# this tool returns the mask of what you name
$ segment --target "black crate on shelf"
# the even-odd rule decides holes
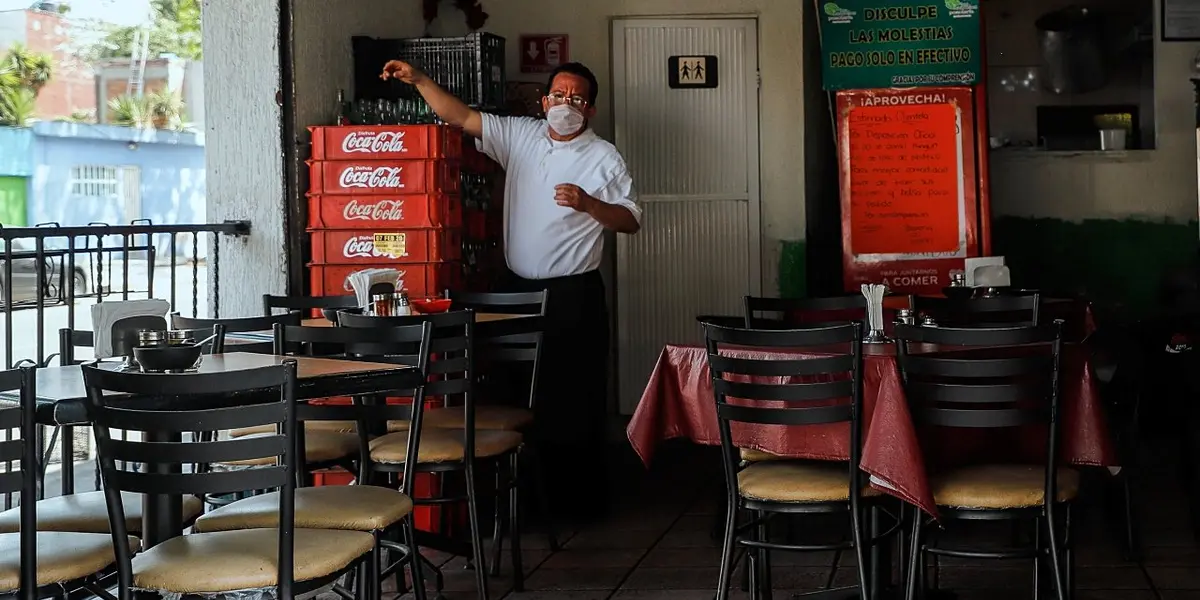
[[[403,60],[419,68],[454,95],[475,108],[497,110],[505,108],[505,39],[493,34],[478,32],[459,38],[432,38],[386,39],[355,36],[352,40],[355,69],[355,99],[385,99],[414,98],[418,96],[413,87],[378,79],[384,64],[393,59]]]

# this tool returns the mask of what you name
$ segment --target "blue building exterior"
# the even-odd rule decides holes
[[[11,225],[56,223],[62,226],[83,226],[96,223],[123,224],[145,219],[155,224],[190,224],[206,222],[204,138],[202,134],[64,122],[39,122],[27,128],[0,127],[0,202],[0,224]],[[176,241],[181,256],[192,256],[190,235]],[[169,250],[168,235],[154,240],[160,254]],[[24,203],[24,215],[12,206]],[[199,255],[207,254],[202,242]],[[120,240],[115,238],[105,244],[117,244]]]
[[[205,221],[205,169],[203,134],[173,132],[125,127],[57,122],[43,122],[33,125],[32,168],[28,198],[28,220],[30,224],[55,222],[64,226],[94,223],[123,224],[138,219],[147,219],[157,224],[200,223]]]

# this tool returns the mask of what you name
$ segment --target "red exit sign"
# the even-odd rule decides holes
[[[520,69],[521,73],[543,73],[550,72],[562,64],[569,62],[568,36],[564,34],[557,34],[549,35],[543,34],[541,35],[523,35],[519,36]]]

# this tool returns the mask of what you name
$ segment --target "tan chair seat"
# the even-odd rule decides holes
[[[36,507],[38,531],[97,533],[111,533],[108,511],[103,492],[94,491],[45,499],[38,502]],[[140,534],[142,527],[142,494],[122,492],[127,531],[131,534]],[[20,508],[16,507],[0,513],[0,533],[18,532],[20,525]],[[203,511],[203,503],[199,498],[188,496],[182,502],[183,523],[189,522]]]
[[[151,548],[133,558],[133,586],[140,589],[181,594],[215,593],[277,586],[278,529],[271,528],[194,534],[176,537]],[[370,551],[374,543],[373,535],[364,532],[312,529],[296,529],[294,537],[294,580],[303,582],[336,574]]]
[[[357,433],[341,433],[329,431],[306,431],[305,436],[306,463],[320,463],[334,461],[352,456],[356,457],[359,451],[359,439]],[[226,465],[241,466],[256,466],[274,464],[277,460],[272,457],[263,457],[258,459],[221,463]],[[243,438],[263,437],[274,434],[265,433],[243,436]]]
[[[104,570],[115,562],[115,557],[111,535],[106,533],[38,532],[37,537],[37,585],[41,586],[78,580]],[[5,533],[0,535],[0,592],[10,592],[19,589],[20,557],[20,533]],[[131,537],[129,541],[131,550],[136,551],[140,546],[139,540]]]
[[[382,530],[399,521],[413,510],[413,502],[409,497],[395,490],[373,486],[350,485],[302,488],[295,491],[295,527],[300,528],[351,530],[367,532]],[[243,499],[209,512],[196,521],[193,531],[206,532],[278,527],[279,492],[272,492]]]
[[[738,475],[739,491],[743,497],[756,500],[796,503],[810,503],[844,501],[849,499],[849,463],[806,461],[786,461],[772,460],[752,464],[741,471]],[[863,496],[876,496],[881,493],[863,484]]]
[[[463,443],[463,431],[451,429],[431,429],[423,432],[419,447],[419,463],[436,463],[462,461],[465,457],[465,449]],[[518,432],[494,430],[477,430],[475,434],[475,456],[479,458],[498,456],[518,448],[522,443],[522,435]],[[408,432],[387,434],[372,441],[370,445],[371,459],[376,462],[397,464],[404,463],[406,459]]]
[[[1040,506],[1044,501],[1045,469],[1040,466],[1018,465],[981,465],[950,470],[932,478],[931,487],[936,505],[957,508],[990,509],[1003,509]],[[1072,469],[1062,468],[1057,471],[1057,501],[1064,502],[1074,499],[1079,492],[1080,474]]]
[[[790,460],[786,457],[781,456],[753,449],[743,448],[739,450],[741,460],[747,462],[760,462],[767,461]]]
[[[313,420],[304,422],[305,432],[322,431],[341,433],[354,433],[358,430],[356,422],[345,420]],[[234,429],[229,432],[230,437],[236,438],[259,434],[274,434],[277,430],[277,425],[264,425]]]
[[[533,411],[524,408],[505,406],[477,406],[475,419],[476,429],[518,431],[532,424],[534,419]],[[434,408],[425,412],[423,424],[430,427],[456,429],[461,429],[465,427],[465,417],[463,407]]]
[[[389,420],[387,423],[387,431],[391,433],[403,431],[407,431],[410,429],[411,425],[410,421],[406,420]]]

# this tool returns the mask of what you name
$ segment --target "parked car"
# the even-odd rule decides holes
[[[40,289],[44,301],[51,303],[66,302],[68,295],[66,285],[73,286],[75,298],[87,294],[90,288],[87,272],[87,258],[83,256],[76,256],[83,264],[75,264],[69,277],[63,277],[66,266],[66,254],[63,250],[45,249],[47,254],[43,257],[42,282],[38,283],[38,272],[34,241],[27,239],[12,240],[12,278],[11,287],[13,305],[35,303]],[[4,253],[5,245],[4,240],[0,240],[0,306],[6,302],[6,291],[10,286],[4,265],[5,257]]]

